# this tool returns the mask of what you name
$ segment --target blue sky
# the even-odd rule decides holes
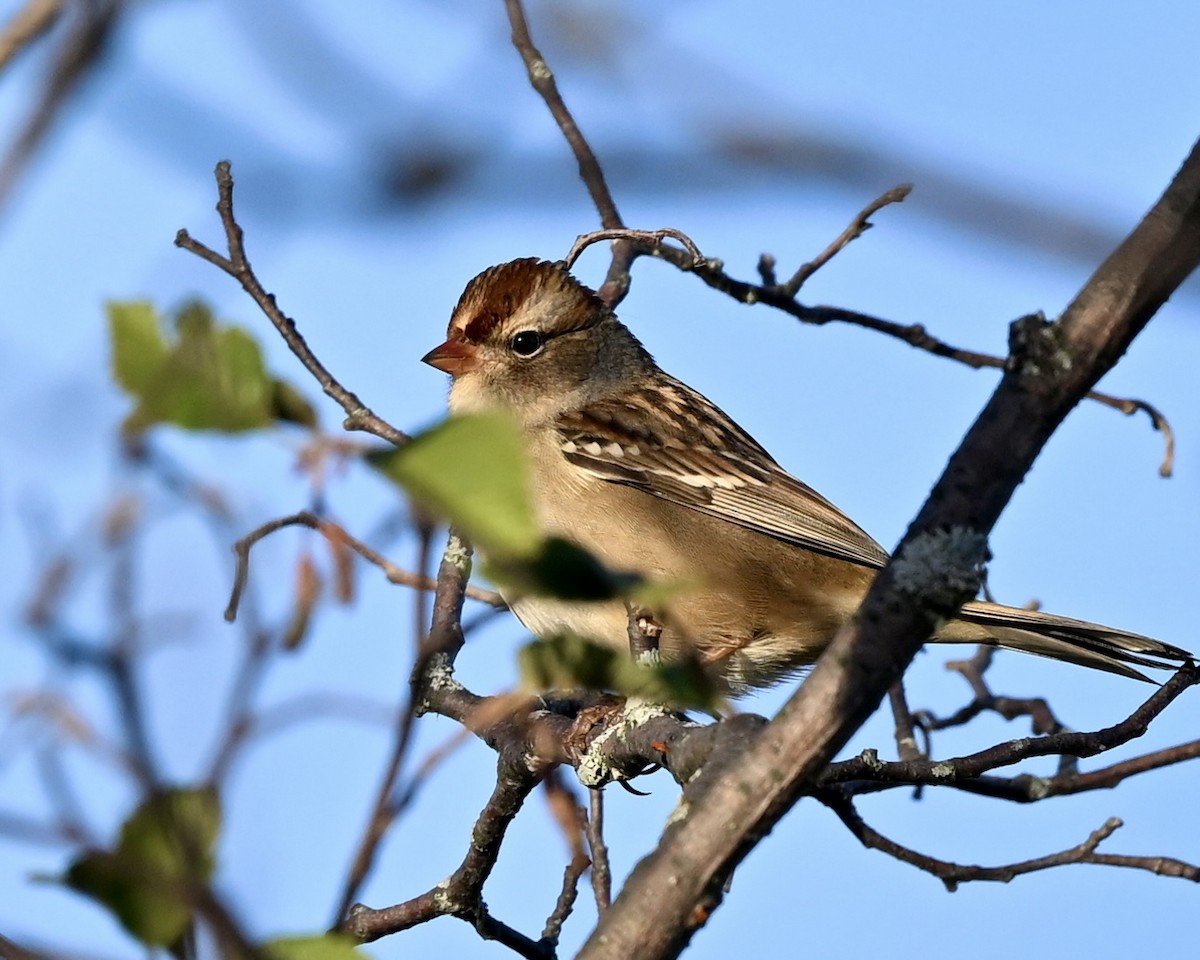
[[[108,382],[103,302],[145,296],[166,308],[196,294],[260,335],[274,370],[317,393],[231,280],[171,245],[179,226],[215,243],[213,163],[231,159],[252,263],[330,369],[398,427],[415,430],[441,415],[446,384],[417,359],[438,341],[463,283],[486,265],[520,256],[558,257],[595,219],[564,145],[509,47],[501,4],[181,0],[138,5],[115,39],[111,57],[63,117],[0,216],[0,529],[4,541],[0,689],[10,697],[50,682],[107,725],[104,703],[94,685],[50,672],[18,620],[50,537],[78,539],[132,482],[115,462],[113,433],[128,404]],[[1035,309],[1058,313],[1103,256],[1158,196],[1197,137],[1195,47],[1200,11],[1165,2],[1038,4],[533,4],[532,26],[632,225],[680,227],[742,277],[765,249],[791,265],[815,255],[873,196],[906,179],[915,192],[805,286],[804,298],[919,323],[958,346],[1002,352],[1009,320]],[[995,380],[852,328],[805,328],[769,311],[737,305],[657,263],[641,263],[621,314],[668,370],[698,387],[887,546],[895,543]],[[998,598],[1138,630],[1193,649],[1200,520],[1197,285],[1174,297],[1102,388],[1155,402],[1173,423],[1180,443],[1173,480],[1156,476],[1162,440],[1140,419],[1084,404],[1055,436],[995,529],[990,583]],[[927,956],[930,942],[970,942],[975,957],[1001,957],[1030,942],[1062,958],[1180,951],[1196,892],[1184,883],[1116,869],[1078,867],[945,893],[938,881],[859,846],[823,808],[802,802],[751,856],[689,957],[873,950],[883,938],[896,958]],[[309,723],[256,746],[232,779],[221,855],[223,888],[257,936],[324,928],[389,743],[381,724]],[[143,676],[165,766],[182,781],[202,770],[241,635],[221,620],[230,573],[228,553],[168,497],[147,491],[149,526],[136,576],[146,622],[163,632]],[[1127,822],[1104,849],[1200,861],[1192,798],[1198,769],[1185,766],[1124,783],[1118,790],[1021,808],[932,790],[920,804],[899,793],[862,803],[869,821],[896,840],[937,856],[988,865],[1072,847],[1113,814]],[[304,690],[336,691],[388,704],[406,677],[413,598],[362,570],[357,605],[324,610],[306,647],[271,673],[262,697],[278,704]],[[456,867],[490,784],[490,755],[472,744],[441,769],[387,843],[363,899],[380,906],[421,892]],[[139,954],[103,914],[69,894],[26,878],[63,868],[64,850],[0,840],[0,932],[109,958]],[[164,433],[155,440],[199,477],[226,489],[245,526],[309,505],[311,489],[292,469],[298,437],[200,438]],[[553,901],[566,852],[537,795],[517,822],[486,899],[499,918],[536,933]],[[992,676],[999,692],[1046,695],[1069,726],[1088,730],[1121,720],[1147,694],[1142,685],[1014,655],[1000,656]],[[677,794],[661,774],[645,799],[610,791],[609,838],[618,872],[650,848]],[[520,626],[507,619],[478,634],[459,660],[464,681],[482,691],[511,684]],[[0,811],[40,809],[29,729],[0,728]],[[454,957],[502,956],[463,924],[446,919],[368,948],[380,959],[433,949]],[[389,489],[354,469],[327,490],[333,516],[365,535],[395,506]],[[97,831],[111,831],[128,809],[129,791],[74,747],[65,754]],[[308,540],[297,533],[263,544],[256,587],[268,616],[285,611],[292,566]],[[939,666],[953,650],[928,650],[908,675],[913,704],[948,713],[964,701],[964,684]],[[0,76],[0,131],[11,134],[38,86],[44,64],[33,54]],[[1149,749],[1194,737],[1200,706],[1185,696],[1138,746]],[[992,718],[935,743],[947,755],[1028,732]],[[73,598],[73,621],[95,630],[106,606],[99,580]],[[422,195],[410,185],[449,154],[464,175]],[[848,749],[889,748],[889,722],[877,717]],[[417,756],[452,733],[449,723],[423,720]],[[587,895],[563,942],[575,946],[591,924]],[[579,265],[585,281],[604,275],[599,249]],[[786,690],[745,701],[745,708],[771,712]],[[401,539],[390,553],[410,565],[414,545]]]

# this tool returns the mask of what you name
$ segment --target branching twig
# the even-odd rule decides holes
[[[1200,868],[1171,858],[1104,855],[1096,852],[1098,846],[1123,825],[1119,818],[1111,818],[1080,844],[1058,853],[1002,866],[987,867],[958,864],[938,859],[903,846],[891,840],[869,826],[858,813],[852,802],[838,791],[817,793],[817,799],[834,811],[855,837],[866,847],[876,849],[938,877],[952,893],[959,883],[969,881],[991,881],[1008,882],[1017,876],[1068,864],[1089,863],[1125,866],[1200,882]]]
[[[365,942],[409,928],[438,916],[455,916],[472,923],[485,936],[500,940],[526,957],[541,958],[553,955],[553,949],[519,934],[490,917],[482,900],[482,889],[496,862],[507,828],[538,780],[529,770],[502,764],[495,788],[473,828],[467,855],[451,876],[430,891],[395,906],[379,909],[372,909],[360,904],[348,910],[341,927]]]
[[[405,571],[347,532],[344,528],[309,511],[301,512],[267,522],[236,542],[233,547],[237,558],[235,578],[229,603],[225,612],[225,619],[230,622],[235,619],[242,594],[248,579],[250,550],[258,541],[282,528],[298,525],[318,531],[332,542],[344,545],[383,571],[389,582],[425,591],[436,590],[436,581],[428,576]],[[498,609],[506,609],[506,604],[498,593],[467,585],[465,595]]]
[[[800,303],[781,285],[774,282],[774,259],[764,255],[759,264],[759,272],[765,282],[756,284],[735,279],[726,272],[720,259],[703,257],[698,260],[692,254],[668,245],[659,245],[658,255],[685,272],[695,273],[709,286],[747,305],[762,303],[782,311],[805,323],[819,325],[834,322],[844,322],[900,340],[917,349],[978,369],[985,368],[1003,370],[1007,361],[999,357],[953,346],[932,335],[923,324],[902,324],[860,312],[832,306],[811,306]],[[1165,451],[1158,473],[1165,478],[1172,474],[1174,459],[1174,438],[1172,429],[1163,414],[1147,402],[1136,399],[1115,397],[1095,390],[1088,390],[1084,397],[1129,415],[1141,411],[1146,412],[1154,428],[1164,435]]]
[[[780,289],[794,298],[806,280],[844,248],[874,225],[868,219],[874,214],[887,205],[902,202],[912,190],[912,184],[905,183],[888,190],[865,207],[835,240],[830,243],[817,257],[801,266],[796,272]]]
[[[407,443],[410,437],[374,414],[355,394],[344,387],[317,359],[296,327],[295,322],[280,310],[273,295],[266,291],[252,269],[246,255],[242,228],[236,221],[233,208],[233,181],[229,161],[221,161],[216,165],[215,176],[218,188],[218,202],[216,208],[225,231],[228,256],[223,256],[190,236],[186,229],[179,230],[175,239],[176,245],[191,252],[222,270],[238,281],[275,327],[293,353],[316,380],[326,394],[341,406],[347,415],[343,423],[345,429],[369,432],[397,446]]]
[[[992,711],[1010,721],[1022,716],[1029,716],[1034,734],[1052,734],[1066,729],[1054,714],[1044,698],[1017,698],[994,695],[987,684],[984,675],[991,664],[995,653],[995,647],[981,645],[970,659],[947,662],[946,668],[961,674],[971,687],[974,695],[972,701],[948,717],[939,719],[927,711],[920,711],[915,718],[919,725],[928,732],[957,727],[969,722],[983,712]]]
[[[931,335],[922,324],[905,325],[858,312],[830,306],[806,306],[794,299],[805,280],[870,227],[869,218],[885,206],[902,201],[912,189],[910,184],[900,184],[868,204],[834,240],[810,262],[803,264],[785,284],[777,281],[774,258],[764,253],[759,261],[760,285],[737,280],[724,271],[722,260],[703,258],[693,242],[686,241],[687,251],[665,245],[649,231],[650,243],[632,233],[621,234],[613,249],[609,270],[597,294],[612,308],[626,296],[630,283],[629,269],[637,256],[655,254],[685,271],[697,273],[708,285],[745,304],[765,303],[806,323],[821,325],[839,320],[899,339],[915,348],[974,367],[1004,369],[1005,361],[1000,357],[954,347]],[[532,86],[542,96],[578,162],[581,176],[600,215],[602,227],[619,233],[624,227],[598,160],[560,96],[551,69],[532,42],[521,0],[505,0],[513,34],[513,42],[526,66]],[[1086,397],[1130,415],[1139,410],[1146,411],[1155,429],[1164,434],[1165,452],[1158,472],[1166,478],[1173,471],[1174,437],[1168,422],[1158,410],[1142,400],[1119,398],[1093,390]],[[572,263],[578,254],[574,247],[566,262]]]
[[[542,97],[576,159],[580,175],[598,212],[602,228],[621,229],[625,226],[619,213],[600,164],[558,91],[553,73],[540,52],[533,43],[521,0],[504,0],[512,29],[512,41],[526,67],[532,88]],[[614,244],[609,268],[604,282],[598,290],[600,297],[611,306],[616,306],[624,297],[630,285],[629,269],[637,255],[637,244],[627,239],[621,239]]]
[[[956,784],[970,781],[1000,767],[1008,766],[1033,757],[1052,756],[1088,757],[1112,749],[1144,734],[1150,723],[1172,702],[1190,687],[1200,682],[1200,667],[1185,664],[1126,719],[1112,726],[1088,733],[1063,731],[1045,736],[1008,741],[966,756],[935,761],[922,759],[906,762],[884,762],[875,757],[862,757],[831,764],[820,778],[819,783],[825,786],[859,779],[906,784]],[[1055,779],[1031,783],[1024,799],[1028,801],[1042,799],[1060,790]],[[1069,784],[1072,778],[1064,775],[1063,784]]]
[[[592,231],[578,236],[563,261],[565,268],[569,270],[587,247],[605,240],[628,241],[636,245],[640,252],[653,254],[659,251],[667,237],[678,240],[694,258],[694,268],[703,264],[703,255],[693,240],[681,231],[675,228],[666,227],[655,230],[642,230],[619,227]]]
[[[346,916],[372,866],[380,843],[399,812],[397,800],[401,795],[396,786],[411,740],[415,719],[424,711],[423,700],[430,681],[429,668],[439,653],[451,663],[461,641],[461,612],[470,570],[470,551],[452,529],[439,569],[431,631],[421,637],[410,681],[410,694],[398,714],[396,738],[366,827],[352,862],[337,909],[335,924]],[[447,642],[446,631],[454,635]]]

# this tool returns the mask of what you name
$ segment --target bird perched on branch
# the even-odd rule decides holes
[[[784,470],[750,435],[701,394],[664,372],[597,294],[571,276],[563,263],[522,259],[489,268],[470,281],[453,312],[446,341],[422,359],[453,377],[449,404],[453,412],[507,411],[516,417],[528,443],[535,506],[545,531],[578,542],[611,568],[682,586],[661,615],[663,658],[695,655],[731,693],[773,684],[814,661],[856,609],[888,553],[823,496]],[[988,602],[970,602],[935,634],[934,641],[990,644],[1144,679],[1136,667],[1169,667],[1191,659],[1187,651],[1149,638],[1097,624]],[[571,632],[624,649],[628,643],[628,613],[621,601],[582,603],[537,596],[505,596],[524,625],[539,637]]]

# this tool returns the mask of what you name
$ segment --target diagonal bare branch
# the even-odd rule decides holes
[[[221,161],[216,165],[215,174],[218,190],[218,202],[216,208],[225,232],[228,256],[223,255],[191,237],[185,228],[177,232],[175,244],[214,265],[238,281],[275,327],[293,353],[316,380],[326,394],[343,408],[346,414],[344,429],[369,432],[397,446],[406,444],[411,438],[373,413],[354,393],[343,386],[316,357],[298,330],[294,321],[280,310],[273,295],[266,291],[251,267],[245,251],[243,230],[236,220],[233,205],[233,180],[229,161]]]

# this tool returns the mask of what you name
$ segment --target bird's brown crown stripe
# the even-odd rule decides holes
[[[591,326],[600,317],[605,316],[607,312],[595,293],[564,270],[561,264],[527,257],[488,268],[468,283],[453,313],[451,333],[471,343],[482,342],[521,305],[527,302],[535,293],[555,287],[592,302],[593,310],[578,311],[580,322],[577,327],[555,331],[562,333]]]

